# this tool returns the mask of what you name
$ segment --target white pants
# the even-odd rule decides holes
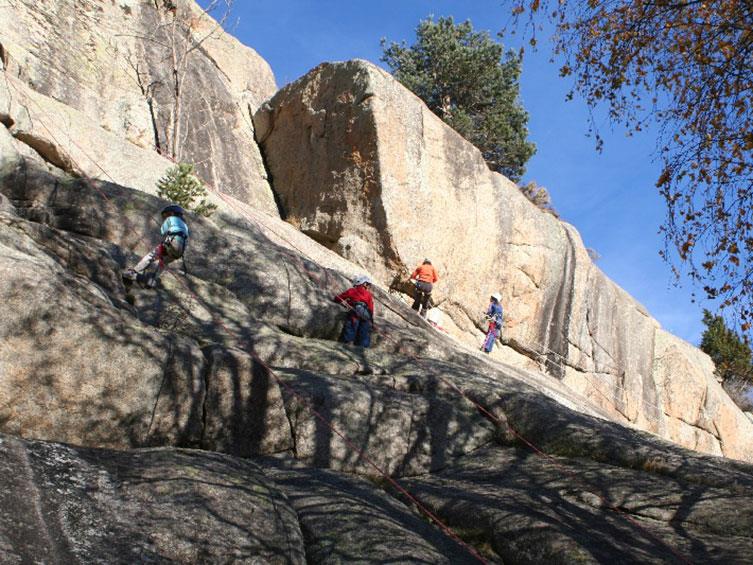
[[[143,274],[148,270],[157,267],[154,271],[154,276],[158,278],[166,265],[182,257],[185,247],[185,239],[180,236],[167,236],[165,240],[146,255],[136,264],[133,270],[139,274]]]

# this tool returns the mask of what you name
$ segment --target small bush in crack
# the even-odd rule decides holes
[[[209,193],[201,181],[195,174],[194,165],[187,163],[181,163],[176,166],[168,169],[165,175],[157,182],[158,196],[166,199],[194,212],[199,215],[208,217],[216,210],[217,205],[207,202],[206,197]],[[200,202],[196,203],[199,198]]]

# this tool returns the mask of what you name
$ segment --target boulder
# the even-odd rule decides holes
[[[593,264],[576,229],[530,203],[510,180],[488,169],[479,151],[445,124],[416,97],[383,70],[367,62],[359,60],[321,65],[280,91],[254,114],[257,134],[275,186],[284,219],[308,235],[375,275],[385,285],[392,283],[395,273],[413,269],[425,256],[430,258],[441,276],[434,293],[435,302],[448,317],[443,327],[465,343],[479,345],[482,313],[492,292],[501,291],[506,315],[502,341],[506,346],[495,357],[529,369],[541,368],[610,414],[611,418],[666,437],[692,448],[753,461],[752,428],[720,387],[706,387],[710,373],[702,355],[684,346],[659,362],[662,338],[658,333],[659,325],[646,310]],[[691,396],[698,388],[707,390],[714,408],[702,437],[688,431],[685,424],[698,418]],[[681,372],[696,385],[673,388],[672,408],[663,388],[666,375]],[[721,421],[736,422],[739,432]]]
[[[24,151],[27,158],[37,157],[45,162],[74,176],[101,180],[132,187],[150,194],[156,194],[158,181],[174,163],[152,151],[133,144],[97,125],[83,112],[33,90],[16,78],[8,76],[0,85],[0,120],[8,129],[2,128],[2,135],[9,133],[20,142],[16,150]]]
[[[376,290],[380,331],[375,338],[375,349],[358,352],[333,343],[339,332],[340,310],[330,299],[336,291],[348,285],[347,278],[310,260],[316,244],[304,250],[299,232],[284,233],[284,225],[238,225],[224,212],[209,220],[191,217],[190,288],[174,277],[165,274],[161,293],[139,292],[135,311],[126,304],[118,270],[149,249],[156,228],[144,212],[156,207],[151,197],[113,185],[64,179],[16,154],[15,160],[9,154],[1,187],[16,211],[7,218],[7,241],[24,241],[25,256],[8,266],[7,301],[16,304],[12,288],[31,287],[36,276],[46,282],[37,286],[41,297],[14,308],[6,331],[22,344],[29,344],[29,359],[8,352],[8,363],[17,363],[21,381],[31,377],[30,368],[44,361],[58,368],[56,377],[75,391],[87,372],[74,357],[63,354],[74,346],[64,340],[76,335],[76,343],[106,350],[115,374],[97,373],[112,388],[131,386],[138,401],[112,421],[112,426],[128,426],[148,416],[148,432],[127,433],[113,444],[98,435],[58,437],[62,440],[110,446],[169,444],[217,449],[236,454],[272,453],[296,447],[300,458],[317,459],[325,449],[331,454],[326,463],[373,473],[363,462],[353,463],[348,447],[335,436],[324,446],[308,420],[299,418],[303,400],[309,399],[331,411],[338,403],[354,407],[338,416],[344,426],[357,431],[367,444],[396,438],[380,463],[398,473],[440,468],[447,460],[491,440],[491,430],[467,403],[436,397],[437,374],[475,389],[485,387],[477,396],[488,395],[490,383],[505,379],[496,366],[457,349],[450,338],[436,334],[408,309]],[[533,373],[510,369],[518,380],[582,412],[604,416],[558,383]],[[250,338],[256,353],[304,392],[302,398],[292,398],[260,369],[242,335]],[[58,427],[66,433],[90,429],[87,419],[70,418]],[[14,315],[44,320],[20,333],[13,324]],[[74,305],[76,293],[85,291],[99,299],[95,316],[90,312],[92,300]],[[368,385],[372,375],[384,375],[386,391]],[[55,332],[60,316],[71,331]],[[137,376],[119,369],[131,366],[143,368]],[[42,298],[56,292],[62,297],[56,304]],[[324,260],[333,253],[320,248],[316,255]],[[34,257],[49,267],[46,273],[34,264]],[[267,238],[270,229],[286,247]],[[60,309],[69,295],[71,304],[63,315]],[[124,345],[137,348],[143,343],[145,350],[136,354]],[[118,328],[103,335],[99,325]],[[61,417],[74,413],[59,405]],[[33,349],[33,343],[46,343],[44,350]],[[29,421],[39,417],[38,410],[32,410]],[[95,413],[102,406],[95,402],[90,407]],[[465,431],[478,425],[480,434]]]
[[[254,136],[251,116],[261,102],[276,91],[275,79],[268,64],[258,54],[224,32],[220,24],[190,0],[167,3],[129,1],[105,2],[94,0],[57,0],[41,4],[28,0],[0,5],[0,53],[6,73],[35,91],[81,112],[87,124],[98,126],[139,147],[160,152],[173,159],[194,163],[202,179],[272,215],[278,213]],[[63,130],[80,125],[81,120],[68,120],[68,112],[48,112],[47,126]],[[177,97],[171,87],[174,66],[182,83]],[[70,137],[89,149],[99,147],[70,131]],[[135,162],[124,158],[123,163]]]
[[[419,392],[395,390],[366,379],[338,378],[287,370],[276,370],[277,374],[289,384],[290,388],[283,387],[286,398],[286,409],[294,437],[296,457],[314,467],[326,467],[378,477],[383,472],[395,476],[418,474],[443,468],[452,460],[493,441],[496,428],[478,414],[473,406],[437,393],[436,386]],[[345,431],[344,438],[338,431]]]
[[[14,77],[6,75],[4,81],[0,82],[0,123],[7,125],[0,130],[0,135],[9,149],[1,155],[12,167],[13,155],[22,157],[39,169],[49,169],[53,175],[63,171],[71,177],[66,182],[81,179],[92,188],[100,181],[131,187],[152,195],[157,195],[157,183],[175,163],[150,149],[142,148],[93,123],[84,113],[33,90]],[[206,199],[222,211],[227,211],[238,217],[252,215],[258,222],[266,222],[269,214],[263,207],[253,206],[231,198],[211,187]],[[161,205],[157,205],[149,214],[154,215]]]
[[[682,444],[705,452],[722,454],[739,459],[746,459],[753,443],[753,435],[748,425],[750,421],[727,394],[715,376],[713,363],[709,357],[698,349],[666,332],[659,330],[656,335],[656,356],[654,370],[662,405],[668,416],[667,425],[675,428],[671,435],[683,438]]]
[[[204,385],[201,374],[204,357],[196,344],[184,339],[173,339],[137,322],[125,311],[116,308],[106,292],[118,287],[117,265],[102,248],[93,248],[84,241],[72,238],[65,241],[57,230],[4,215],[0,216],[0,246],[2,250],[0,292],[6,309],[0,329],[0,371],[2,375],[0,391],[0,420],[4,431],[23,436],[81,444],[122,448],[151,444],[153,435],[167,439],[167,443],[197,446],[200,439]],[[89,280],[87,268],[106,269],[109,263],[111,273]],[[167,403],[161,396],[169,390],[173,401]]]
[[[202,52],[219,69],[230,85],[230,90],[241,103],[247,105],[246,110],[251,113],[245,115],[249,119],[263,102],[277,91],[276,81],[270,65],[252,48],[241,43],[233,36],[218,27],[225,22],[219,21],[206,12],[194,1],[181,0],[178,4],[178,9],[185,10],[183,16],[191,19],[191,32],[196,40],[201,41]],[[230,14],[218,14],[220,18],[234,15]]]
[[[209,363],[206,371],[207,389],[202,447],[209,450],[224,452],[243,457],[266,453],[275,453],[292,449],[294,442],[281,390],[275,379],[263,365],[244,352],[214,345],[204,351]]]
[[[293,564],[306,563],[305,549],[296,514],[285,497],[254,463],[215,453],[168,449],[147,449],[128,452],[79,448],[36,441],[26,441],[0,434],[0,479],[3,485],[0,498],[4,510],[0,519],[0,547],[4,563],[215,563],[219,562]]]
[[[375,473],[336,436],[326,443],[311,425],[305,406],[308,402],[350,405],[337,423],[358,431],[360,441],[377,444],[394,443],[379,462],[395,472],[420,472],[443,465],[445,461],[491,440],[492,429],[468,407],[458,409],[440,400],[372,390],[366,385],[331,377],[326,370],[339,362],[325,365],[310,340],[336,339],[342,315],[326,289],[315,284],[347,286],[347,280],[274,243],[251,225],[242,235],[218,229],[212,220],[192,218],[191,277],[182,282],[166,273],[161,292],[138,292],[135,309],[126,303],[119,271],[135,258],[128,248],[145,251],[156,228],[143,213],[156,207],[153,197],[110,184],[75,180],[39,167],[14,151],[8,135],[0,128],[0,138],[9,146],[0,187],[12,206],[12,213],[0,215],[0,268],[4,272],[0,293],[9,310],[0,327],[4,347],[0,347],[0,419],[5,430],[19,435],[102,447],[126,448],[147,445],[173,445],[211,449],[248,457],[294,449],[298,457],[323,465]],[[275,380],[255,352],[256,348],[271,363],[316,369],[319,373],[281,371]],[[295,399],[280,384],[289,380],[300,393]],[[332,341],[320,341],[322,350],[332,357]],[[391,439],[395,432],[405,432],[404,442]],[[481,430],[467,431],[474,422]]]

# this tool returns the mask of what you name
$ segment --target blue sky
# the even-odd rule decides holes
[[[691,303],[689,283],[676,289],[669,267],[657,255],[664,243],[657,231],[664,218],[664,205],[654,185],[660,167],[653,159],[655,143],[649,131],[638,137],[628,138],[623,130],[600,119],[600,132],[606,141],[602,154],[595,152],[593,139],[587,137],[588,112],[581,100],[564,101],[570,83],[558,76],[558,65],[550,62],[551,46],[540,33],[538,52],[526,52],[521,81],[521,99],[530,116],[530,138],[539,149],[528,165],[524,181],[535,180],[550,191],[554,205],[564,219],[577,227],[587,245],[601,254],[598,264],[605,273],[647,307],[665,329],[693,343],[698,343],[703,327],[700,321],[702,305]],[[363,58],[378,64],[381,54],[380,39],[413,41],[418,20],[430,16],[453,16],[457,21],[470,19],[476,30],[487,29],[494,35],[509,21],[509,7],[498,0],[382,0],[378,2],[361,0],[278,0],[274,2],[238,0],[233,8],[234,23],[229,27],[232,33],[255,50],[270,63],[280,87],[296,79],[321,62]],[[506,46],[518,48],[523,37],[509,36],[502,40]]]

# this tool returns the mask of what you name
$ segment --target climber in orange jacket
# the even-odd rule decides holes
[[[359,276],[354,280],[353,287],[334,297],[334,301],[346,305],[348,309],[345,322],[340,339],[343,343],[351,343],[366,348],[370,346],[371,332],[373,324],[374,310],[373,298],[370,292],[371,280],[366,276]]]
[[[429,308],[429,302],[434,283],[438,282],[438,275],[436,270],[429,259],[424,259],[423,263],[416,268],[411,276],[411,281],[415,286],[415,294],[412,309],[419,311],[421,316],[425,318]]]

